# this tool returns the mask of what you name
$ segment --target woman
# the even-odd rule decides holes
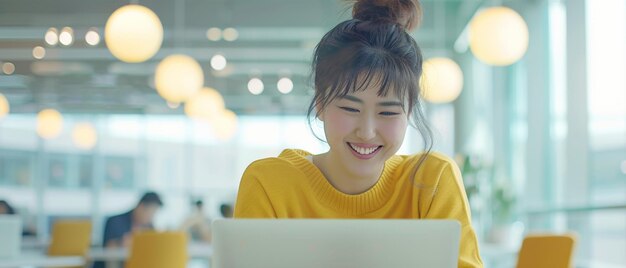
[[[323,122],[325,135],[330,148],[328,152],[316,155],[300,150],[285,149],[278,157],[259,160],[249,166],[242,177],[235,209],[235,218],[371,218],[456,219],[462,225],[459,267],[482,267],[475,235],[471,225],[470,211],[458,167],[447,157],[430,151],[432,139],[420,106],[419,80],[422,70],[422,57],[419,47],[407,32],[418,24],[421,9],[417,0],[361,0],[354,3],[353,18],[340,23],[324,36],[315,50],[313,65],[315,93],[309,109],[309,117],[314,112],[316,118]],[[427,150],[423,153],[407,156],[394,155],[402,144],[409,122],[421,132]]]

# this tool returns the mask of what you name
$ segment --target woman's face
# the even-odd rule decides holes
[[[377,96],[379,87],[374,84],[365,90],[352,93],[334,100],[319,114],[319,118],[324,122],[324,129],[327,141],[330,147],[329,153],[335,164],[340,165],[350,173],[359,176],[369,176],[380,171],[385,162],[398,151],[403,142],[408,124],[408,115],[402,107],[406,107],[403,101],[390,90],[388,96]]]

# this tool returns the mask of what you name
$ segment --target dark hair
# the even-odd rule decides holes
[[[11,215],[16,214],[16,213],[14,209],[8,202],[4,200],[0,200],[0,206],[4,206],[6,208],[7,212],[7,214]]]
[[[203,202],[202,200],[198,200],[194,202],[195,206],[199,208],[201,208],[203,206]]]
[[[331,102],[352,92],[366,90],[370,85],[379,85],[378,96],[385,96],[392,90],[400,98],[405,101],[408,107],[403,107],[406,113],[412,115],[411,125],[420,132],[426,151],[419,160],[414,171],[413,176],[427,157],[433,146],[432,134],[422,110],[420,99],[420,77],[422,73],[422,57],[420,49],[416,42],[407,32],[418,25],[421,15],[421,8],[418,0],[358,0],[353,5],[353,18],[340,23],[327,33],[323,37],[316,47],[312,64],[312,79],[314,83],[315,95],[309,106],[307,115],[310,125],[312,121],[311,115],[315,111],[315,117]]]
[[[163,202],[161,200],[159,196],[156,192],[146,192],[141,198],[139,202],[139,204],[150,205],[155,204],[153,205],[163,206]]]
[[[354,19],[358,19],[364,21],[370,21],[386,23],[395,23],[399,24],[409,31],[411,31],[418,26],[422,16],[421,6],[418,0],[363,0],[359,1],[358,0],[349,2],[353,2],[353,10],[352,15]]]
[[[232,207],[232,206],[228,204],[221,204],[220,207],[220,211],[222,215],[222,216],[227,218],[232,217],[232,212],[233,214]]]

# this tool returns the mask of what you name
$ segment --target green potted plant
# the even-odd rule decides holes
[[[491,196],[491,202],[492,222],[489,234],[489,238],[490,242],[499,244],[506,247],[518,248],[522,238],[524,226],[521,221],[518,221],[515,214],[516,194],[515,188],[511,184],[509,179],[498,179],[492,187]]]
[[[515,191],[503,180],[499,180],[493,187],[491,198],[492,198],[492,205],[493,221],[494,225],[508,225],[514,221],[514,207],[516,200]]]

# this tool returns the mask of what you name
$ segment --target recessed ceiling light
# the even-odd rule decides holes
[[[44,58],[46,53],[45,48],[44,48],[41,46],[37,46],[33,48],[32,54],[35,59],[42,59]]]
[[[72,28],[68,27],[64,27],[59,35],[59,42],[63,45],[68,46],[72,44],[74,39],[73,32]]]
[[[100,36],[96,29],[95,28],[91,28],[85,35],[85,39],[86,43],[92,46],[95,46],[99,44],[100,40]]]
[[[217,54],[213,56],[210,61],[210,64],[213,69],[218,71],[222,70],[226,67],[227,63],[227,62],[226,58],[223,55]]]
[[[45,41],[48,45],[55,46],[58,44],[59,39],[58,35],[58,31],[56,28],[52,27],[50,28],[49,28],[44,37]]]
[[[280,93],[286,94],[290,93],[293,89],[293,83],[291,79],[286,77],[282,78],[277,82],[277,87]]]
[[[253,78],[249,80],[248,85],[248,91],[254,95],[258,95],[262,93],[264,89],[264,85],[261,79],[257,78]]]
[[[220,29],[216,27],[213,27],[208,29],[206,35],[207,35],[207,39],[211,41],[218,41],[221,39],[222,33],[221,29]]]
[[[238,38],[239,34],[237,30],[234,28],[229,28],[231,27],[224,29],[223,34],[223,36],[224,40],[229,41],[234,41]]]

